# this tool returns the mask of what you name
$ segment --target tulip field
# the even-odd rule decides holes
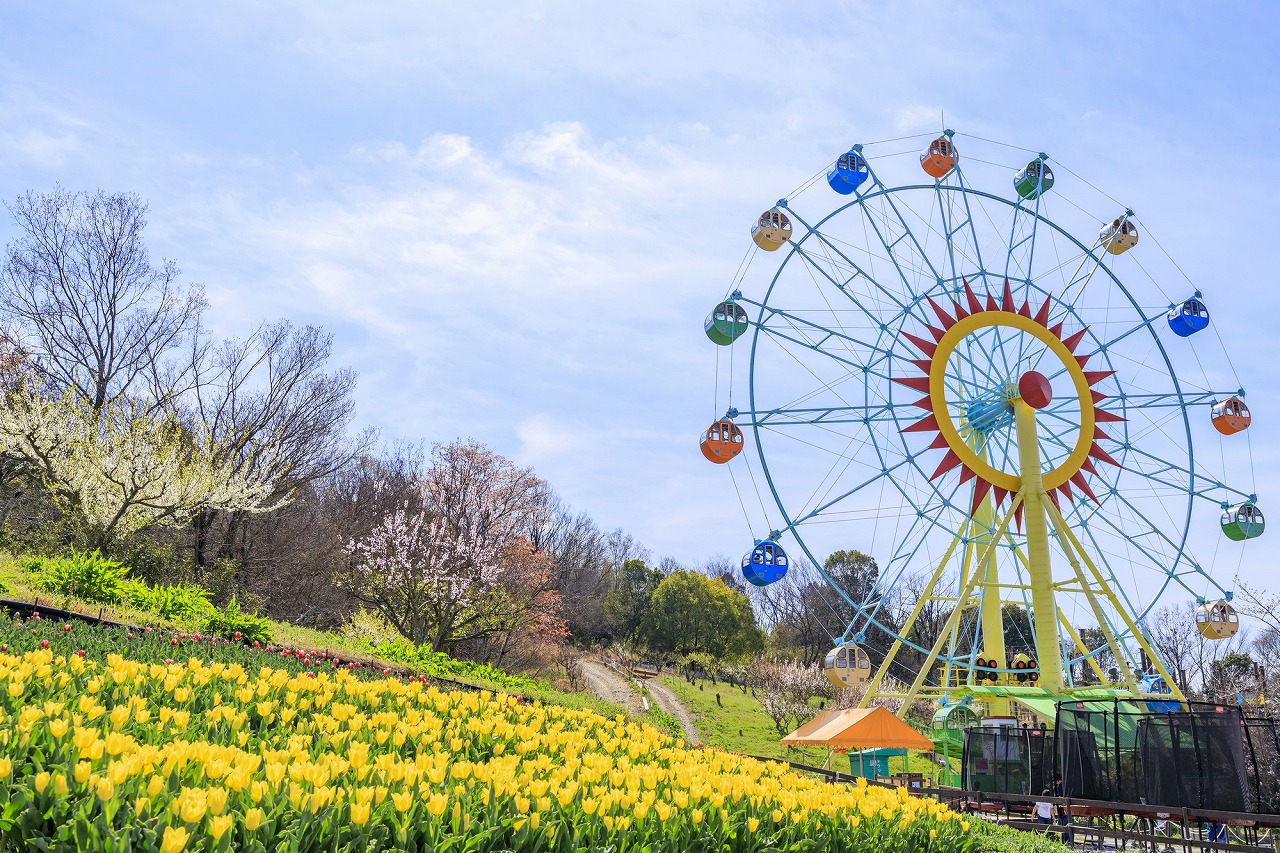
[[[690,747],[648,726],[591,712],[522,701],[502,693],[451,691],[314,654],[259,648],[191,635],[168,635],[32,621],[0,622],[0,850],[205,851],[793,850],[964,851],[977,849],[978,837],[963,816],[901,790],[829,784],[793,773],[782,763],[765,763],[714,750]]]

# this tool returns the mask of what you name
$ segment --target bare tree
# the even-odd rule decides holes
[[[1242,583],[1237,591],[1237,603],[1241,612],[1245,615],[1259,621],[1265,629],[1273,632],[1280,633],[1280,594],[1269,593],[1265,590]]]
[[[607,558],[616,575],[626,561],[633,560],[649,561],[651,555],[649,549],[619,528],[618,528],[605,534],[605,546]]]
[[[288,500],[302,487],[347,468],[368,451],[374,435],[370,430],[351,436],[347,431],[354,414],[355,372],[349,369],[328,370],[333,336],[316,326],[295,328],[285,321],[262,325],[244,341],[228,341],[194,354],[191,370],[195,380],[190,419],[206,424],[235,470],[269,479],[277,485],[276,500]],[[194,523],[193,557],[198,572],[221,560],[232,559],[252,573],[273,569],[262,561],[271,559],[275,550],[256,548],[261,535],[270,531],[279,519],[254,518],[244,513],[210,512],[198,514]]]
[[[554,564],[555,587],[561,597],[561,609],[574,640],[581,645],[609,639],[610,627],[604,599],[613,585],[614,573],[608,557],[608,546],[605,535],[587,514],[574,514],[557,500],[552,500],[549,521],[533,531],[531,540],[536,549],[550,553]]]
[[[178,284],[179,271],[173,260],[154,265],[143,240],[148,206],[135,194],[73,193],[57,188],[47,193],[26,192],[8,208],[20,235],[9,245],[0,275],[0,312],[30,354],[33,367],[53,386],[71,389],[96,410],[126,394],[159,402],[176,390],[168,386],[176,377],[166,369],[166,358],[191,335],[206,304],[201,286]]]

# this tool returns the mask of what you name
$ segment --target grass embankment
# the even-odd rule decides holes
[[[544,680],[510,675],[491,668],[430,653],[381,655],[367,643],[357,643],[338,633],[293,625],[289,623],[267,619],[273,645],[282,648],[326,653],[330,657],[376,664],[435,679],[447,679],[478,688],[520,695],[528,699],[575,709],[591,710],[609,717],[627,713],[621,705],[603,700],[587,692],[562,691]],[[57,595],[41,591],[23,567],[20,558],[0,550],[0,597],[29,602],[37,600],[46,605],[143,628],[192,634],[206,632],[203,620],[166,618],[156,613],[124,603],[104,604],[87,601],[72,595]]]
[[[826,751],[817,748],[805,750],[783,748],[780,743],[781,737],[773,721],[750,691],[728,683],[717,683],[695,679],[694,683],[672,676],[661,676],[662,680],[691,712],[695,725],[705,744],[741,754],[788,760],[820,766],[826,759]],[[921,773],[932,780],[935,768],[931,758],[913,749],[907,756],[907,772]],[[849,772],[848,757],[838,756],[833,759],[832,769]],[[903,772],[902,758],[892,758],[889,773]],[[815,704],[814,715],[820,711]]]

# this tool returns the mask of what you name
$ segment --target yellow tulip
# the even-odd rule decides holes
[[[234,820],[233,816],[229,814],[216,816],[211,819],[209,825],[209,831],[215,841],[219,840],[231,827]]]
[[[358,826],[364,825],[368,820],[370,816],[370,804],[357,802],[350,805],[350,816],[352,823]]]
[[[74,778],[77,784],[85,784],[90,778],[92,770],[90,763],[86,761],[79,761],[74,770]]]
[[[698,825],[703,821],[703,811],[700,809],[693,809],[690,815],[693,824]]]
[[[105,803],[113,798],[115,794],[115,787],[112,783],[109,778],[100,778],[96,785],[96,793],[99,799]]]
[[[55,719],[49,721],[47,728],[50,734],[56,739],[61,739],[67,734],[69,727],[68,721],[64,719]]]
[[[186,823],[195,823],[200,821],[205,815],[207,808],[204,792],[198,789],[183,789],[178,799],[174,801],[174,809],[178,816]]]
[[[412,805],[413,797],[412,792],[408,791],[393,792],[391,796],[394,805],[397,810],[402,813],[408,811]]]
[[[260,808],[254,807],[246,811],[244,820],[245,828],[249,831],[256,831],[262,824],[265,820],[265,812]]]
[[[213,815],[221,815],[225,809],[228,797],[228,791],[221,788],[211,788],[206,793],[206,801],[209,812]]]
[[[759,819],[754,817],[749,817],[747,823],[748,831],[754,833],[758,828],[760,823]]]
[[[67,796],[69,789],[69,784],[65,775],[59,775],[54,778],[53,786],[55,795],[61,797]]]
[[[189,834],[185,828],[168,826],[165,830],[161,845],[161,853],[178,853],[184,849],[189,838]]]
[[[445,811],[448,801],[448,797],[444,794],[437,793],[432,795],[427,799],[426,806],[428,812],[434,817],[438,817]]]
[[[50,773],[46,771],[41,772],[36,774],[33,781],[37,793],[44,793],[49,784],[51,778]]]

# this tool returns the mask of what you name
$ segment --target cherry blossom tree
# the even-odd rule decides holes
[[[549,495],[546,485],[528,469],[520,467],[475,441],[435,445],[428,468],[411,483],[410,496],[380,516],[368,532],[348,543],[349,565],[335,580],[350,594],[379,610],[407,639],[442,651],[461,641],[491,634],[509,627],[514,619],[544,608],[550,601],[550,558],[532,550],[527,536],[546,519]]]

